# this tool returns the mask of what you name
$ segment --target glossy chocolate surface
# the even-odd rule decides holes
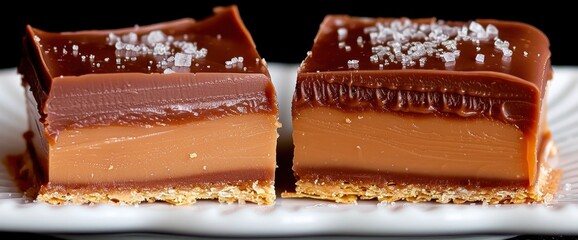
[[[19,70],[30,87],[49,136],[54,137],[63,129],[113,125],[148,126],[185,123],[196,120],[215,119],[225,116],[252,113],[264,113],[277,114],[275,94],[265,62],[261,59],[249,34],[241,21],[236,7],[215,8],[215,15],[201,21],[183,19],[154,25],[114,30],[101,30],[59,33],[49,33],[28,26],[25,38],[25,52]]]
[[[343,16],[328,16],[321,25],[312,49],[300,67],[293,103],[293,113],[304,107],[326,106],[354,112],[366,111],[393,112],[401,114],[433,115],[446,117],[493,119],[513,124],[527,134],[535,134],[538,128],[542,101],[547,82],[551,77],[549,42],[546,36],[536,28],[521,23],[492,20],[479,20],[473,23],[459,22],[444,22],[433,19],[374,19]],[[488,35],[478,36],[479,27]],[[498,33],[493,35],[493,29],[497,29]],[[484,60],[476,58],[482,55]]]

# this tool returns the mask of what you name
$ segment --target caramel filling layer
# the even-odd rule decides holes
[[[303,170],[316,169],[346,169],[396,175],[402,174],[455,178],[510,180],[531,182],[534,166],[528,166],[529,158],[533,158],[536,165],[535,151],[528,147],[535,140],[527,139],[521,131],[512,125],[496,121],[481,119],[470,119],[464,120],[439,118],[434,116],[417,116],[370,112],[344,112],[324,107],[301,109],[293,118],[293,137],[295,146],[294,169],[297,175]]]
[[[63,130],[49,149],[48,179],[53,184],[100,184],[114,182],[142,182],[174,180],[195,176],[222,174],[229,172],[260,172],[259,176],[270,176],[270,179],[255,179],[259,180],[273,180],[276,163],[275,154],[278,124],[275,115],[259,114],[248,114],[228,117],[215,120],[197,121],[180,125],[156,126],[147,128],[142,127],[116,126]],[[263,171],[270,173],[263,175]]]

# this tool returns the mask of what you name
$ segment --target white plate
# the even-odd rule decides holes
[[[578,99],[578,68],[568,67],[555,67],[555,76],[549,97],[549,119],[554,138],[560,149],[559,161],[564,173],[557,203],[549,205],[462,205],[423,203],[418,204],[404,203],[381,205],[373,201],[362,201],[357,205],[344,205],[323,201],[300,199],[278,199],[274,206],[219,204],[214,201],[202,201],[192,206],[176,207],[164,203],[144,204],[135,207],[106,205],[86,206],[53,206],[42,203],[27,202],[20,195],[7,175],[4,168],[0,166],[0,231],[23,231],[63,233],[159,232],[176,234],[222,236],[300,236],[312,234],[339,235],[424,235],[493,234],[578,234],[578,127]],[[24,148],[21,134],[25,129],[24,97],[19,79],[14,69],[0,70],[0,156],[10,153],[18,153]],[[296,74],[296,65],[270,64],[272,76],[277,88],[284,127],[281,131],[281,142],[286,144],[290,139],[290,102]]]

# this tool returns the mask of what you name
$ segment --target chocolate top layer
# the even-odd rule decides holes
[[[201,21],[184,19],[147,26],[113,30],[102,30],[56,33],[45,32],[28,26],[24,42],[24,54],[18,70],[33,94],[43,122],[50,136],[57,135],[59,129],[114,125],[125,125],[150,126],[182,123],[202,119],[214,119],[230,115],[253,113],[278,114],[275,93],[266,64],[257,53],[254,42],[242,22],[236,6],[215,8],[215,15]]]
[[[552,76],[550,61],[549,41],[541,31],[527,24],[494,20],[481,20],[469,22],[446,22],[433,19],[416,19],[362,18],[330,14],[322,23],[311,50],[300,67],[293,103],[294,117],[297,110],[302,107],[323,106],[335,107],[344,111],[386,111],[404,114],[432,114],[444,117],[478,117],[495,119],[513,124],[527,133],[536,132],[547,82]]]
[[[424,70],[477,71],[499,72],[511,75],[532,83],[541,89],[544,82],[544,72],[551,74],[549,42],[546,36],[539,30],[529,25],[517,22],[493,20],[480,20],[469,22],[445,22],[434,19],[419,19],[361,18],[338,15],[331,15],[326,17],[321,25],[313,47],[300,68],[300,73],[357,70],[399,70],[404,69],[410,71]],[[475,60],[478,55],[483,56],[483,60]]]
[[[260,73],[268,75],[267,69],[256,50],[254,42],[241,20],[236,7],[215,8],[215,15],[204,20],[183,19],[152,25],[113,30],[99,30],[56,33],[46,32],[27,26],[27,37],[35,41],[33,46],[40,55],[41,63],[49,75],[48,81],[59,76],[79,76],[89,74],[116,73],[136,73],[157,74],[177,72],[182,73],[216,72],[237,73]],[[47,81],[46,86],[51,84]]]

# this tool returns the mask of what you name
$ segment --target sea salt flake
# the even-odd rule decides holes
[[[121,40],[120,39],[116,34],[115,34],[111,32],[108,34],[107,41],[109,45],[111,45]]]
[[[424,67],[425,64],[427,60],[427,58],[423,57],[419,59],[419,61],[420,67]]]
[[[176,72],[170,68],[166,68],[163,72],[165,74],[171,74]]]
[[[442,55],[444,62],[448,63],[446,62],[455,62],[456,57],[454,53],[448,52],[446,52]]]
[[[362,36],[358,36],[357,41],[357,43],[359,47],[363,47],[363,37]]]
[[[165,41],[166,40],[166,36],[163,32],[159,30],[154,30],[156,31],[152,31],[147,35],[146,39],[148,44],[151,46],[155,45],[156,43],[160,43]]]
[[[475,33],[476,33],[480,32],[485,31],[482,25],[475,21],[471,21],[469,26],[469,30]]]
[[[170,47],[161,43],[159,43],[155,45],[153,51],[153,55],[165,55],[169,54],[170,50]]]
[[[489,38],[493,38],[498,36],[499,32],[499,31],[496,26],[492,24],[488,24],[486,27],[486,31],[488,35]]]
[[[358,69],[359,67],[359,60],[358,60],[352,59],[354,60],[348,60],[347,65],[348,63],[348,68],[353,69]]]
[[[338,40],[341,41],[345,40],[347,38],[348,30],[345,28],[338,28],[337,32],[338,34]]]
[[[376,63],[380,60],[379,59],[378,55],[374,55],[370,56],[370,61],[374,63]]]
[[[177,67],[190,67],[193,57],[192,55],[181,53],[176,53],[174,59],[176,68]]]
[[[120,41],[117,41],[115,44],[115,49],[117,50],[121,50],[125,49],[126,44]]]
[[[475,58],[476,62],[479,63],[484,63],[485,59],[485,55],[483,54],[477,54]]]
[[[138,37],[136,33],[132,32],[129,33],[122,36],[122,41],[126,43],[132,44],[136,44],[138,41]]]

